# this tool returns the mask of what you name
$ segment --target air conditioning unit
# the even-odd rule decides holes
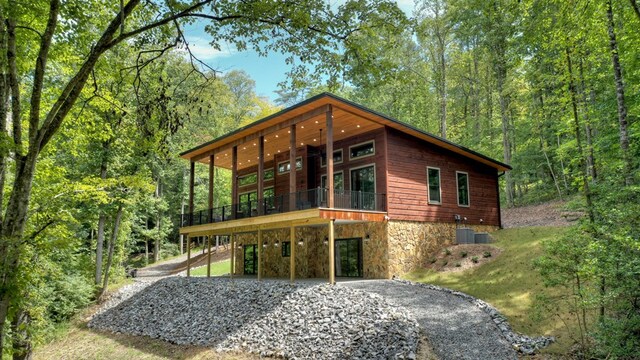
[[[488,233],[484,232],[480,232],[482,233],[475,233],[474,238],[474,242],[478,244],[485,244],[490,242],[490,238]]]
[[[473,229],[467,228],[457,228],[456,231],[456,243],[459,244],[473,244],[475,240],[474,237],[474,233]]]

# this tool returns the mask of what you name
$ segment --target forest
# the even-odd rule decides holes
[[[90,304],[100,300],[109,284],[123,280],[128,270],[181,252],[177,221],[187,199],[188,163],[177,154],[320,92],[329,91],[513,166],[501,179],[502,207],[513,207],[561,198],[585,215],[569,234],[546,245],[546,255],[535,262],[548,286],[571,288],[571,295],[561,299],[540,297],[549,307],[560,300],[571,305],[578,319],[580,355],[599,358],[634,358],[640,347],[640,5],[634,0],[416,0],[414,12],[404,14],[393,0],[345,0],[336,4],[319,0],[270,1],[190,0],[34,0],[30,1],[4,0],[0,4],[0,322],[0,346],[4,355],[23,360],[55,329]],[[273,102],[256,94],[255,82],[242,70],[219,71],[194,55],[182,31],[197,20],[206,23],[205,30],[214,49],[226,44],[266,56],[275,52],[287,54],[290,71]],[[207,169],[201,168],[196,175],[196,209],[206,208]],[[215,175],[217,189],[229,189],[230,173],[221,170]],[[230,194],[220,195],[214,206],[230,204]]]

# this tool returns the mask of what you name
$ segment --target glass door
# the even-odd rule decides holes
[[[257,275],[257,248],[255,244],[249,245],[244,245],[244,275]]]
[[[373,165],[357,169],[351,170],[351,208],[356,209],[375,210],[375,167]]]
[[[350,239],[336,239],[335,244],[335,273],[337,277],[362,277],[362,238],[352,238]]]

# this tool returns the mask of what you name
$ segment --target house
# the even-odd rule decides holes
[[[252,274],[258,277],[327,278],[333,283],[336,277],[388,278],[406,273],[422,266],[441,245],[454,242],[456,229],[461,219],[474,231],[490,231],[501,227],[498,179],[510,166],[329,93],[323,93],[214,140],[184,152],[181,156],[190,161],[190,182],[189,213],[183,215],[180,233],[189,236],[230,235],[232,252],[231,275]],[[214,208],[214,166],[232,171],[232,204]],[[209,209],[194,210],[194,172],[196,163],[209,166]]]

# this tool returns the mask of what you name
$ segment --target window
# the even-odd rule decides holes
[[[456,172],[456,179],[458,199],[458,206],[464,206],[468,207],[470,205],[469,190],[469,182],[468,173],[464,172]]]
[[[257,173],[252,173],[250,174],[238,177],[238,186],[240,186],[240,187],[249,185],[257,183]]]
[[[374,141],[370,141],[368,142],[359,144],[349,147],[350,159],[362,158],[363,157],[370,156],[375,154],[375,148]]]
[[[282,257],[290,257],[291,253],[290,241],[285,241],[287,242],[282,242]]]
[[[243,216],[248,216],[251,214],[251,210],[257,210],[257,191],[252,191],[254,192],[250,192],[239,194],[238,199],[239,206],[238,207],[238,211],[245,215]]]
[[[274,169],[269,169],[264,171],[264,181],[272,180],[274,177]]]
[[[281,174],[286,173],[290,171],[290,166],[289,161],[285,161],[278,164],[278,174]],[[299,158],[296,158],[296,170],[301,170],[303,165],[301,157],[297,157]]]
[[[440,174],[440,168],[427,167],[427,172],[428,194],[428,204],[441,204],[441,197]]]
[[[351,204],[350,208],[354,209],[371,210],[376,210],[376,200],[375,165],[367,165],[367,166],[356,168],[350,170],[351,186]]]
[[[338,150],[333,151],[333,159],[334,165],[338,164],[343,162],[343,153],[342,149],[338,149]],[[327,163],[326,162],[326,154],[322,154],[324,155],[321,158],[321,167],[326,167]]]
[[[275,208],[274,188],[270,187],[263,190],[263,196],[266,208],[267,210]]]
[[[343,172],[341,171],[339,172],[334,173],[334,191],[340,191],[344,190],[344,179]],[[324,188],[328,188],[327,178],[327,174],[321,176],[321,187]]]

